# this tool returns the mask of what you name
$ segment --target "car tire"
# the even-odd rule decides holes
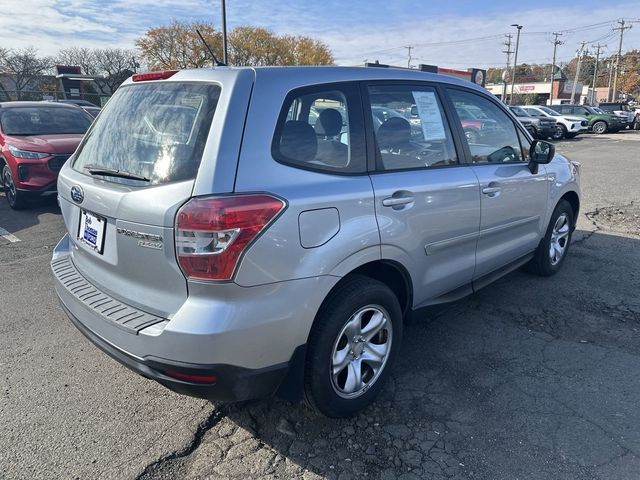
[[[556,140],[560,140],[564,138],[565,138],[566,134],[567,131],[565,126],[563,125],[556,125],[556,130],[552,136],[552,139]]]
[[[15,210],[20,210],[26,207],[26,193],[17,190],[10,167],[5,163],[2,170],[2,185],[5,195],[10,207]]]
[[[469,144],[473,144],[478,143],[478,142],[480,138],[480,134],[476,131],[474,129],[468,128],[464,129],[464,133],[467,140]]]
[[[597,134],[603,134],[607,133],[608,129],[608,124],[604,121],[597,121],[593,124],[592,129],[592,131]]]
[[[342,283],[325,301],[319,311],[309,336],[305,367],[304,395],[306,403],[316,412],[332,418],[343,418],[352,416],[373,403],[383,387],[401,343],[403,323],[401,306],[394,292],[383,283],[365,276],[353,275]]]
[[[574,221],[574,213],[570,204],[566,200],[561,200],[557,205],[552,215],[544,237],[540,242],[536,250],[533,258],[527,265],[527,270],[541,276],[551,276],[557,273],[561,268],[566,258],[571,243]]]

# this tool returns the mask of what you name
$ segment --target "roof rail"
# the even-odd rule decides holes
[[[486,70],[474,68],[463,70],[454,69],[425,64],[418,65],[418,68],[411,68],[382,64],[376,61],[375,63],[368,62],[364,64],[365,67],[384,68],[389,68],[418,71],[432,73],[442,74],[458,78],[469,81],[483,87],[485,86],[486,74]]]

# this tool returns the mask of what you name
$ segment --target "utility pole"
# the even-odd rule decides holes
[[[412,58],[411,55],[411,51],[413,48],[414,47],[410,45],[408,46],[403,47],[406,48],[408,51],[407,68],[411,68],[411,62]]]
[[[628,29],[632,28],[632,25],[625,26],[625,20],[623,19],[617,22],[620,26],[613,29],[615,31],[620,30],[620,35],[619,46],[617,55],[616,59],[613,86],[613,91],[612,95],[613,97],[611,101],[615,101],[616,99],[615,97],[617,89],[617,84],[619,65],[623,43],[623,39],[624,31]]]
[[[581,65],[583,54],[587,54],[589,52],[584,51],[585,44],[588,43],[583,41],[579,50],[577,51],[578,55],[578,61],[572,89],[571,98],[571,103],[574,103],[574,97],[577,87],[578,77],[579,79]]]
[[[607,95],[607,102],[611,101],[610,100],[611,87],[613,74],[613,62],[611,61],[610,60],[608,64],[609,72],[608,88]]]
[[[555,71],[555,66],[557,50],[558,46],[564,43],[557,38],[563,34],[558,32],[553,32],[554,37],[553,44],[554,45],[553,52],[553,57],[551,69],[551,87],[549,101],[550,106],[553,100],[553,91]]]
[[[509,104],[510,106],[513,102],[514,89],[516,76],[517,59],[519,47],[520,33],[523,26],[515,24],[510,25],[517,28],[516,46],[515,50],[514,61],[514,65],[512,78],[511,91]]]
[[[227,45],[227,36],[226,13],[226,9],[225,0],[221,0],[222,14],[222,25],[223,47],[223,62],[226,66],[228,63],[228,59],[227,54],[228,50]]]
[[[506,50],[501,51],[506,54],[507,59],[506,62],[506,68],[505,72],[509,72],[511,61],[511,54],[514,52],[511,50],[513,34],[504,34],[507,39],[504,43]],[[506,100],[507,78],[503,76],[503,81],[502,102],[507,104]]]
[[[597,75],[599,64],[599,60],[601,49],[607,47],[607,45],[602,45],[598,43],[597,45],[592,45],[592,47],[597,49],[596,52],[596,58],[594,68],[592,83],[592,93],[590,103],[591,105],[595,105],[596,101],[596,89]]]

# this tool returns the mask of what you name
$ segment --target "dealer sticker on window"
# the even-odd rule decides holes
[[[79,232],[78,236],[80,241],[84,243],[96,251],[101,254],[103,250],[104,242],[104,236],[106,221],[102,218],[85,211],[81,209]]]

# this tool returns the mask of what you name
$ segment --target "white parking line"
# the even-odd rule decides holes
[[[0,237],[2,237],[12,243],[20,242],[20,239],[6,230],[4,228],[0,227]]]

